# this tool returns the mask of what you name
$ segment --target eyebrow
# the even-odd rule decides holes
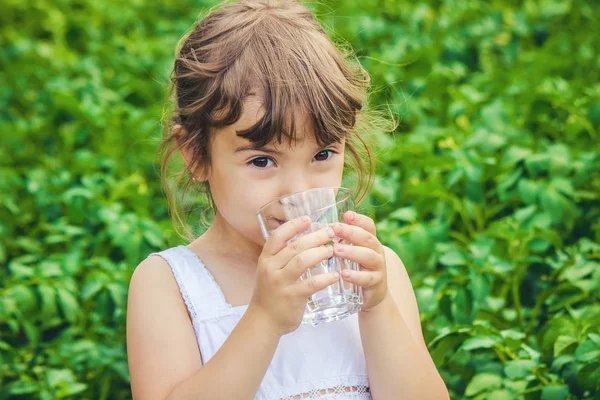
[[[247,151],[261,151],[266,153],[275,154],[281,154],[281,152],[273,149],[269,149],[264,147],[258,147],[252,144],[248,144],[250,145],[239,146],[241,147],[236,148],[234,152],[237,153]]]
[[[234,151],[236,153],[247,151],[260,151],[271,154],[281,154],[283,153],[279,151],[274,149],[269,149],[265,147],[258,147],[253,144],[247,144],[249,145],[244,145],[236,148]],[[333,142],[333,143],[323,146],[323,148],[334,145],[341,144],[340,142]]]

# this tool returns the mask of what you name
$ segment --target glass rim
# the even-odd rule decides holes
[[[298,191],[284,195],[278,197],[270,201],[262,206],[255,212],[258,217],[262,211],[274,203],[279,201],[284,198],[296,195],[302,193],[328,189],[337,189],[350,195],[352,193],[352,189],[340,186],[327,186],[321,187],[314,188]],[[341,202],[342,200],[334,202],[337,204]],[[331,206],[327,206],[322,209],[329,207]]]

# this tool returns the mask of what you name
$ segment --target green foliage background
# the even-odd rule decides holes
[[[350,42],[374,80],[373,106],[391,105],[400,123],[394,135],[377,134],[379,162],[374,190],[363,207],[377,219],[380,239],[399,253],[409,271],[418,298],[426,341],[454,399],[600,399],[600,39],[600,3],[588,0],[477,1],[473,0],[369,1],[340,0],[311,4],[329,31]],[[125,399],[129,397],[125,336],[126,291],[133,268],[151,252],[181,243],[171,225],[157,174],[157,148],[166,81],[177,41],[212,1],[141,1],[37,0],[30,2],[7,0],[0,5],[0,350],[0,399],[37,398]]]

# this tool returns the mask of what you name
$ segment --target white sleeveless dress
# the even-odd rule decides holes
[[[255,396],[255,400],[285,400],[308,399],[339,400],[371,400],[366,364],[359,333],[358,318],[355,314],[340,321],[330,322],[314,327],[307,325],[302,325],[295,331],[282,337],[271,363]],[[222,291],[210,273],[196,254],[183,245],[152,254],[160,256],[169,264],[189,313],[203,362],[210,360],[223,344],[247,309],[247,305],[234,307],[227,303]]]

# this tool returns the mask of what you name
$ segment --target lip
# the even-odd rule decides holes
[[[279,225],[280,226],[287,222],[287,220],[281,220],[275,217],[271,216],[268,219],[268,220],[277,222]]]

